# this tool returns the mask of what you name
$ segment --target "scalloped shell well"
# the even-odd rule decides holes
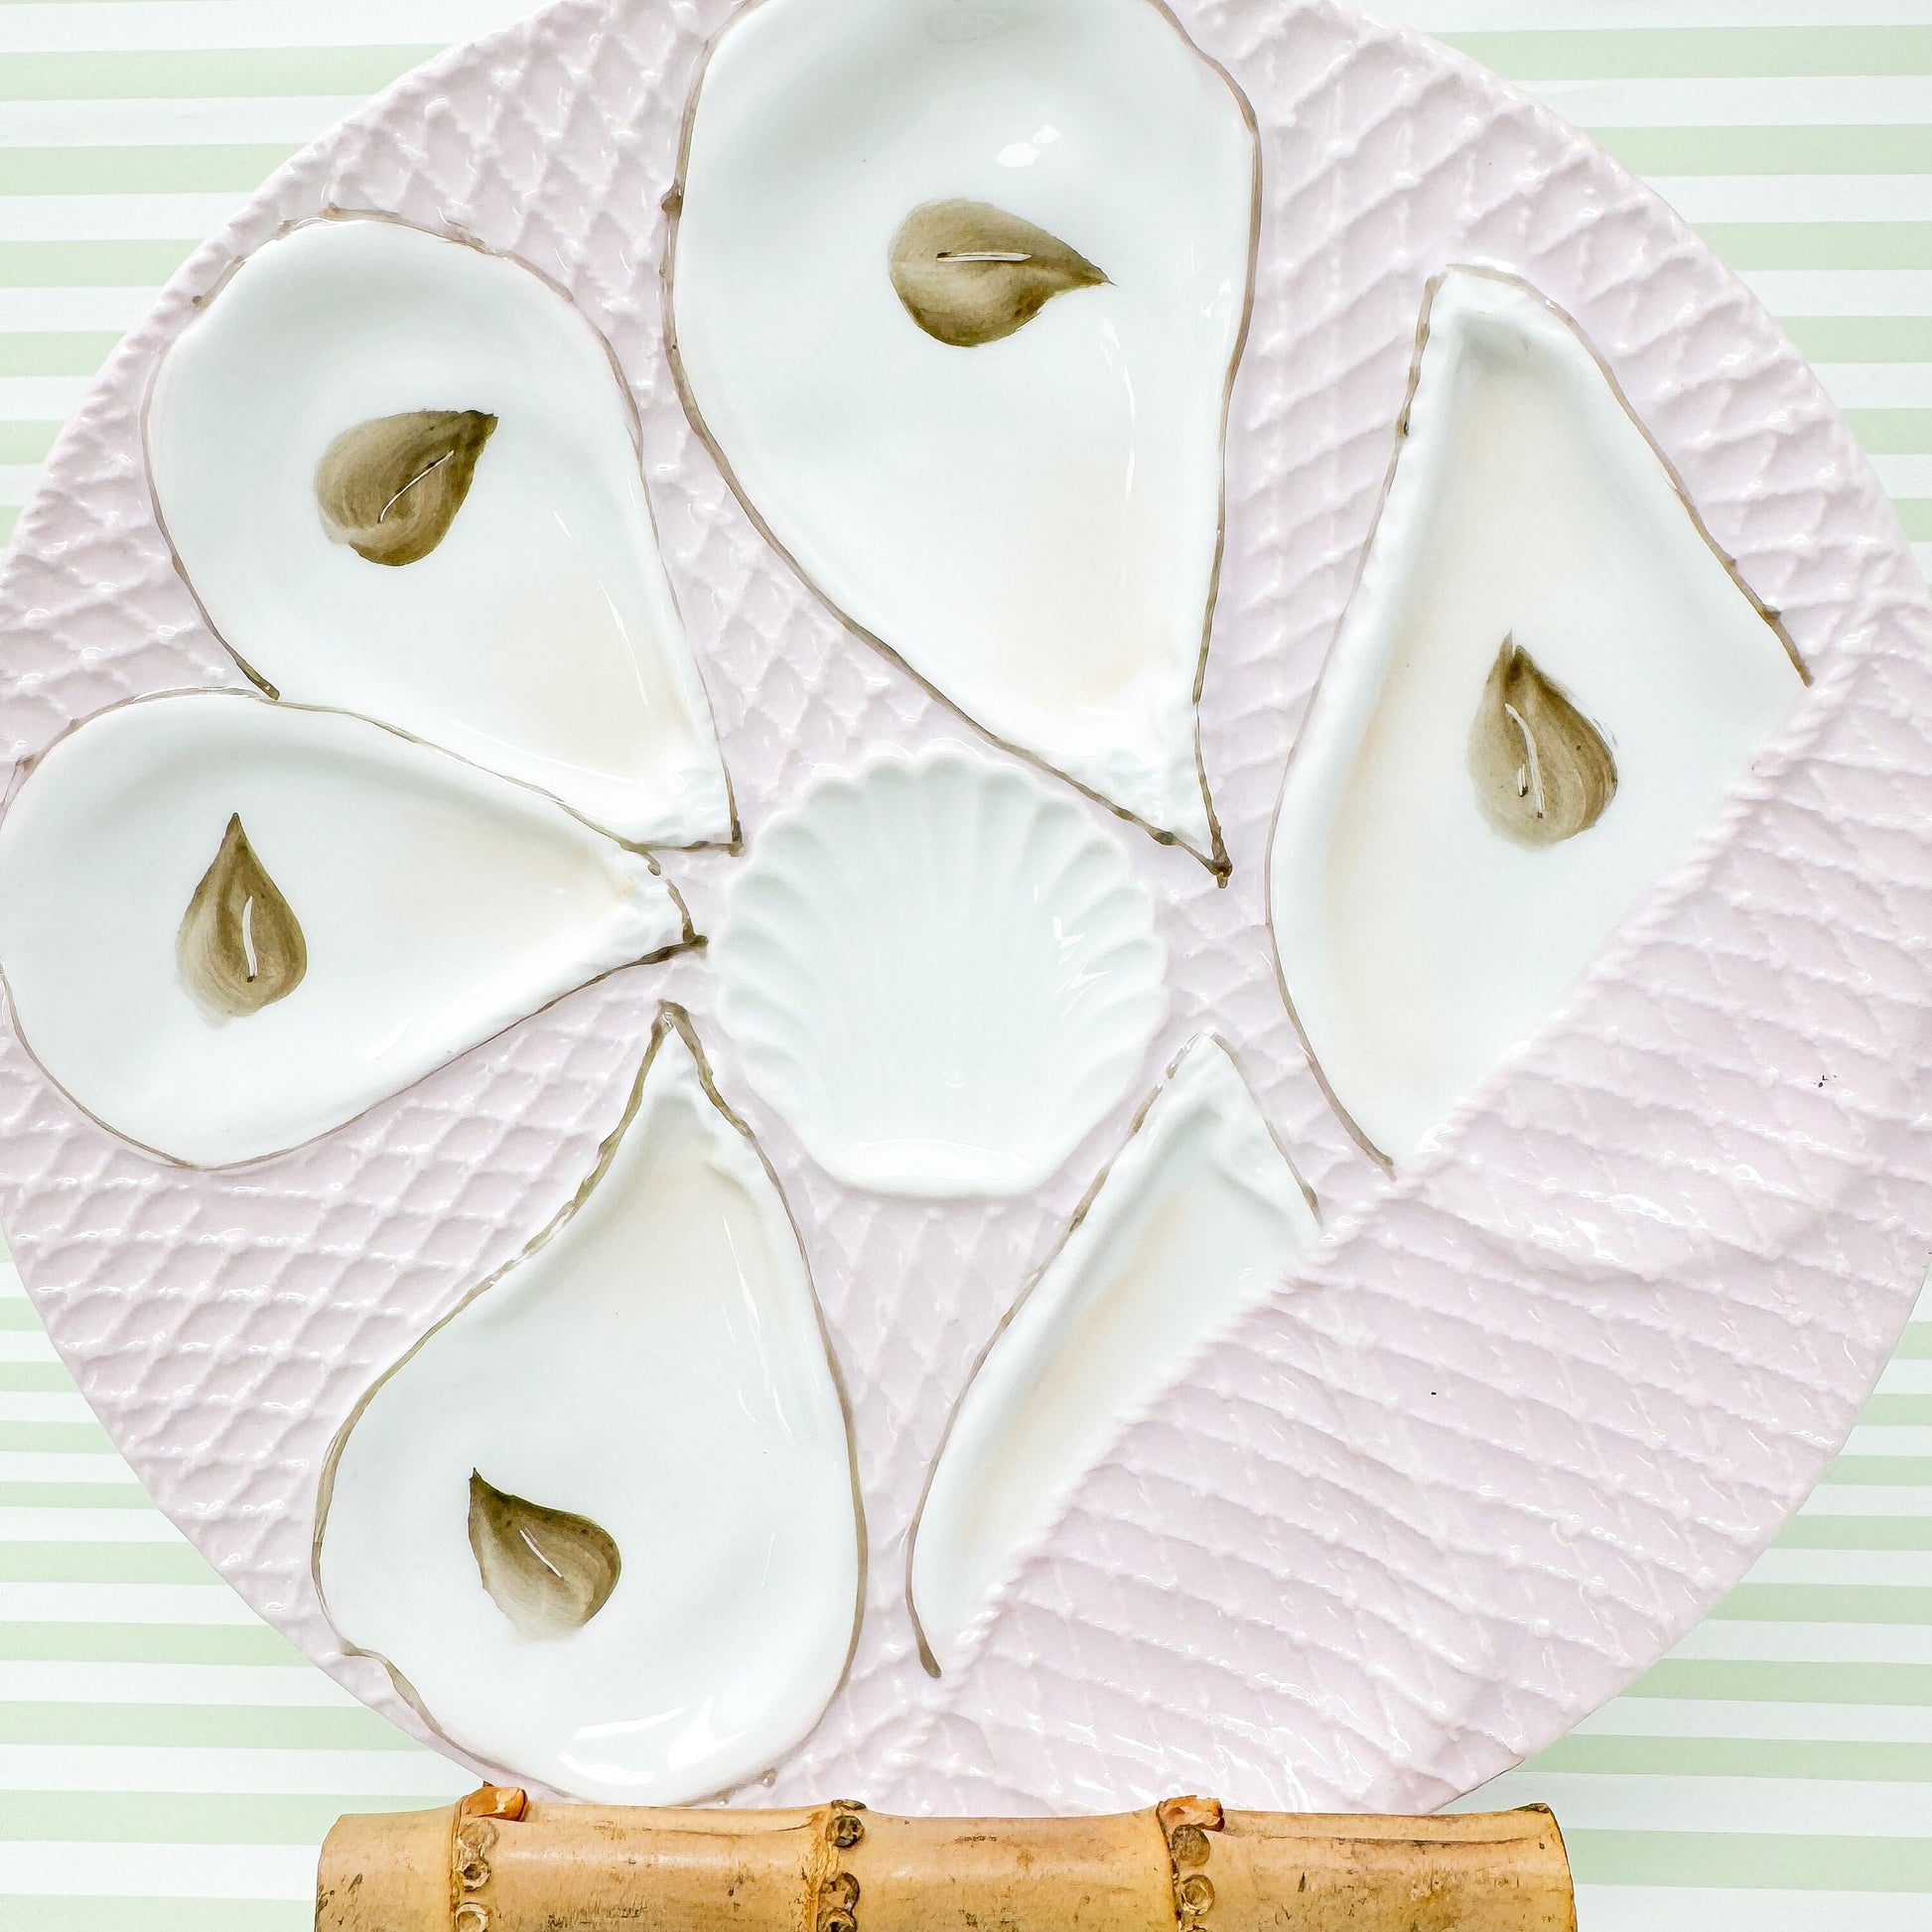
[[[1628,1682],[1740,1574],[1840,1442],[1910,1306],[1932,1222],[1932,1153],[1915,1103],[1932,1059],[1932,615],[1898,527],[1858,448],[1789,345],[1684,225],[1581,137],[1452,54],[1324,1],[1181,0],[1180,22],[1244,88],[1262,125],[1264,201],[1253,331],[1232,396],[1224,571],[1201,707],[1205,762],[1235,872],[1221,892],[1191,857],[1143,843],[1173,969],[1170,1019],[1134,1091],[1205,1024],[1229,1035],[1323,1209],[1327,1236],[1298,1277],[1115,1445],[960,1673],[924,1680],[898,1596],[904,1534],[943,1419],[994,1322],[1127,1129],[1123,1101],[1034,1198],[940,1208],[843,1193],[766,1109],[747,1107],[799,1218],[850,1390],[873,1542],[868,1617],[844,1692],[759,1802],[845,1789],[912,1811],[1088,1808],[1193,1787],[1245,1805],[1429,1807],[1485,1779]],[[1264,845],[1286,756],[1352,582],[1388,471],[1426,280],[1452,259],[1519,272],[1580,321],[1753,590],[1778,612],[1818,680],[1779,747],[1537,1035],[1459,1115],[1438,1156],[1393,1184],[1349,1143],[1304,1060],[1263,948]],[[612,343],[634,393],[665,560],[710,684],[749,838],[816,772],[966,729],[810,600],[743,514],[679,406],[662,351],[660,209],[697,62],[729,8],[572,0],[418,72],[282,171],[126,341],[54,452],[0,586],[0,725],[16,761],[118,697],[240,679],[171,565],[140,470],[138,406],[155,356],[237,253],[325,207],[379,208],[515,253],[562,284]],[[560,1206],[616,1119],[659,997],[683,999],[712,1038],[713,988],[701,957],[621,974],[562,1002],[314,1147],[234,1176],[170,1173],[78,1117],[11,1039],[0,1054],[0,1205],[25,1277],[64,1355],[143,1479],[249,1601],[359,1695],[421,1734],[374,1667],[337,1650],[308,1578],[317,1474],[329,1440],[373,1378]],[[702,930],[714,925],[732,860],[716,853],[666,859]],[[721,1040],[720,1085],[749,1091]]]
[[[757,1085],[828,1173],[856,1187],[924,1198],[1023,1194],[1050,1178],[1095,1123],[1128,1094],[1166,1008],[1166,964],[1151,895],[1130,869],[1127,827],[1106,831],[1059,786],[1011,759],[998,762],[947,746],[915,759],[886,759],[814,786],[756,845],[738,875],[713,947],[722,1016]]]

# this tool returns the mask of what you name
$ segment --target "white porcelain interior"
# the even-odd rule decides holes
[[[1129,1424],[1185,1375],[1208,1341],[1277,1290],[1319,1233],[1313,1205],[1224,1042],[1207,1036],[1192,1043],[1172,1068],[1128,1142],[1092,1188],[1064,1241],[1008,1313],[959,1400],[934,1466],[912,1539],[907,1595],[933,1668],[944,1671],[963,1661],[999,1587],[1051,1527],[1077,1486]]]
[[[381,1658],[431,1724],[462,1747],[580,1799],[682,1804],[756,1777],[801,1739],[835,1692],[852,1648],[863,1548],[846,1421],[801,1247],[773,1174],[707,1081],[693,1036],[673,1017],[657,1026],[627,1115],[575,1201],[523,1257],[486,1282],[380,1379],[339,1439],[317,1529],[317,1577],[329,1614],[346,1642]],[[473,1471],[498,1490],[592,1521],[622,1560],[608,1596],[576,1627],[526,1635],[485,1587],[470,1525]],[[546,1563],[539,1531],[530,1558]]]
[[[819,780],[754,839],[711,948],[723,1021],[753,1084],[826,1171],[851,1186],[929,1197],[1018,1194],[1045,1180],[1141,1074],[1167,1007],[1166,960],[1151,894],[1133,872],[1121,839],[1025,766],[953,746]]]
[[[212,1167],[286,1150],[338,1126],[569,990],[617,967],[675,949],[691,937],[683,905],[648,857],[617,844],[542,794],[360,719],[228,693],[187,693],[128,703],[84,722],[43,756],[0,820],[0,959],[16,1025],[28,1048],[73,1101],[117,1134],[180,1163]],[[210,1011],[184,975],[183,922],[235,818],[304,935],[307,970],[290,992],[253,1012]]]
[[[1247,312],[1259,166],[1251,123],[1236,90],[1152,0],[1020,0],[996,10],[909,0],[763,0],[739,14],[710,51],[691,113],[670,261],[675,350],[691,402],[750,508],[818,593],[988,732],[1201,854],[1219,856],[1197,760],[1194,697],[1218,564],[1226,394]],[[1060,294],[1003,339],[961,347],[924,332],[900,301],[888,265],[896,234],[914,208],[959,199],[1019,216],[1065,243],[1106,279]]]
[[[629,400],[607,347],[573,301],[518,262],[391,220],[339,217],[305,222],[243,260],[161,361],[146,412],[148,457],[159,513],[193,591],[227,645],[255,675],[285,698],[357,711],[534,785],[628,841],[682,845],[733,837],[732,807],[708,703],[665,574],[642,484]],[[338,438],[372,419],[428,410],[482,412],[496,419],[453,522],[429,554],[398,567],[370,560],[330,533],[318,503],[318,469]]]
[[[1673,476],[1593,352],[1565,316],[1527,284],[1489,272],[1454,268],[1438,282],[1422,322],[1419,357],[1394,474],[1351,601],[1289,765],[1272,847],[1272,922],[1287,992],[1314,1061],[1338,1105],[1375,1150],[1398,1162],[1410,1161],[1500,1059],[1527,1037],[1648,888],[1680,861],[1798,701],[1804,678],[1785,640],[1713,545]],[[1615,792],[1593,825],[1554,844],[1523,845],[1486,820],[1471,773],[1471,729],[1500,649],[1513,638],[1594,727],[1615,759]]]

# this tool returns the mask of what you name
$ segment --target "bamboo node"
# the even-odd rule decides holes
[[[468,1815],[459,1807],[452,1845],[452,1863],[459,1893],[472,1893],[482,1890],[489,1881],[491,1874],[488,1857],[495,1847],[498,1836],[497,1827],[487,1815]],[[482,1932],[483,1921],[479,1921],[475,1932]],[[460,1932],[470,1932],[460,1920]]]
[[[1214,1888],[1207,1876],[1196,1873],[1181,1880],[1175,1890],[1176,1902],[1182,1915],[1197,1917],[1206,1913],[1212,1906],[1214,1899]]]
[[[1181,1825],[1173,1832],[1169,1840],[1171,1855],[1175,1865],[1183,1869],[1195,1868],[1207,1864],[1209,1854],[1207,1835],[1196,1825]]]
[[[1213,1905],[1215,1893],[1212,1883],[1200,1868],[1209,1863],[1211,1848],[1208,1832],[1222,1830],[1225,1820],[1218,1800],[1187,1796],[1169,1799],[1156,1807],[1156,1820],[1164,1835],[1169,1858],[1177,1932],[1207,1932],[1201,1921]]]

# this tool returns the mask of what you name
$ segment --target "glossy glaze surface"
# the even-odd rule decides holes
[[[1111,1442],[1166,1388],[1179,1381],[1210,1339],[1279,1288],[1319,1231],[1311,1203],[1224,1043],[1211,1037],[1194,1041],[1172,1069],[1127,1145],[1097,1181],[1074,1228],[1007,1315],[959,1402],[933,1469],[912,1544],[907,1593],[927,1650],[942,1670],[962,1662],[999,1587],[1040,1539]]]
[[[77,1106],[137,1144],[192,1166],[223,1166],[291,1148],[325,1133],[589,979],[688,942],[685,908],[647,858],[615,844],[543,795],[356,718],[211,692],[135,702],[87,721],[46,755],[0,821],[0,963],[22,1039]],[[210,939],[190,909],[235,861],[232,823],[238,819],[255,866],[252,894],[236,899],[225,1004],[205,973]],[[275,964],[270,892],[299,928],[305,969],[271,1001],[235,1000],[234,980]]]
[[[285,698],[358,711],[546,790],[623,839],[679,845],[730,838],[733,818],[706,696],[661,563],[633,441],[629,400],[606,347],[575,305],[520,263],[393,221],[346,218],[310,221],[239,264],[159,365],[147,411],[147,446],[158,509],[192,590],[236,657]],[[450,475],[452,453],[474,468],[432,546],[383,552],[345,527],[342,448],[356,432],[433,414],[488,418],[486,441],[467,449],[432,436],[376,438],[364,458],[388,483],[370,483],[366,517],[396,523]]]
[[[1335,1100],[1373,1147],[1397,1162],[1410,1161],[1502,1057],[1526,1038],[1643,894],[1688,851],[1799,699],[1804,682],[1783,638],[1731,574],[1588,345],[1544,297],[1520,281],[1457,268],[1435,288],[1393,480],[1357,587],[1289,769],[1272,850],[1272,921],[1289,998]]]
[[[771,1173],[708,1086],[687,1032],[661,1022],[625,1123],[568,1216],[383,1376],[340,1438],[318,1530],[317,1576],[327,1609],[345,1642],[381,1656],[436,1726],[459,1745],[580,1798],[621,1803],[682,1804],[753,1777],[803,1738],[835,1691],[852,1644],[862,1548],[845,1419],[799,1241]],[[593,1528],[563,1529],[574,1555],[545,1555],[548,1527],[530,1504]]]
[[[740,15],[709,56],[692,113],[671,265],[675,345],[693,408],[752,509],[818,592],[986,730],[1206,856],[1218,853],[1196,760],[1193,698],[1218,561],[1225,401],[1247,306],[1258,166],[1253,133],[1237,93],[1152,0],[1022,0],[999,11],[919,0],[766,0]],[[951,259],[954,289],[907,301],[899,241],[921,209],[978,207],[922,244],[930,281]],[[1016,280],[1004,302],[975,287],[1003,275]]]
[[[829,1173],[852,1186],[929,1197],[1018,1194],[1048,1178],[1139,1074],[1168,1002],[1154,897],[1133,876],[1121,839],[1021,765],[953,747],[824,779],[758,837],[713,944],[722,1016],[753,1083]]]

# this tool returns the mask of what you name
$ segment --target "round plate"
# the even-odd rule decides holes
[[[1852,439],[1787,342],[1683,223],[1579,135],[1455,55],[1328,4],[1183,0],[1176,18],[1247,93],[1260,127],[1265,188],[1251,333],[1232,397],[1224,567],[1202,701],[1203,752],[1234,874],[1223,891],[1190,856],[1136,837],[1173,965],[1170,1014],[1141,1082],[1035,1196],[1005,1203],[888,1201],[836,1186],[754,1095],[720,1026],[703,953],[621,973],[553,1006],[325,1140],[246,1170],[191,1173],[147,1159],[77,1113],[10,1036],[0,1057],[0,1189],[17,1260],[63,1356],[141,1479],[250,1604],[373,1707],[427,1736],[376,1665],[339,1650],[311,1581],[317,1479],[329,1442],[370,1382],[569,1198],[619,1115],[661,998],[683,1001],[778,1172],[803,1234],[851,1398],[872,1547],[865,1622],[846,1684],[812,1736],[752,1798],[816,1799],[837,1788],[908,1810],[1097,1809],[1195,1788],[1253,1807],[1433,1807],[1543,1744],[1641,1671],[1741,1574],[1841,1442],[1910,1308],[1932,1223],[1932,1154],[1921,1111],[1932,1022],[1932,617],[1895,520]],[[1788,732],[1704,839],[1427,1159],[1392,1181],[1353,1147],[1305,1062],[1265,952],[1264,848],[1286,757],[1355,574],[1384,485],[1428,278],[1452,261],[1518,273],[1579,321],[1750,589],[1778,614],[1816,680]],[[187,266],[113,358],[53,453],[0,584],[0,718],[15,771],[77,720],[140,692],[244,682],[174,568],[145,483],[139,413],[154,360],[239,254],[326,208],[377,210],[516,256],[563,286],[608,339],[632,389],[664,556],[710,689],[748,839],[817,772],[972,731],[813,601],[744,514],[679,403],[665,355],[659,268],[685,102],[729,1],[573,0],[420,70],[295,161]],[[940,1428],[976,1354],[1178,1043],[1211,1023],[1237,1040],[1273,1124],[1321,1201],[1327,1237],[1304,1270],[1122,1438],[1006,1594],[974,1659],[935,1684],[920,1672],[902,1602],[905,1534]],[[701,928],[715,928],[733,857],[664,855]]]

